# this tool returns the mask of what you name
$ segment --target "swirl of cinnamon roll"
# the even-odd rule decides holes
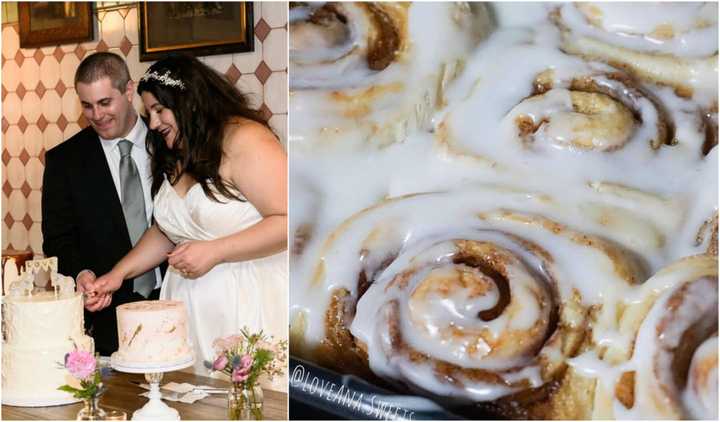
[[[556,80],[553,69],[538,74],[533,82],[534,89],[530,97],[524,99],[507,114],[506,120],[513,120],[517,128],[517,138],[531,149],[535,143],[544,142],[555,148],[570,148],[582,150],[611,151],[619,149],[638,136],[638,142],[645,141],[653,150],[671,142],[673,133],[664,110],[660,107],[627,76],[619,72],[575,76],[570,80]]]
[[[435,137],[437,149],[453,156],[473,158],[482,165],[523,183],[527,181],[564,180],[568,183],[605,181],[622,184],[649,191],[662,191],[669,183],[661,176],[689,174],[705,160],[704,153],[714,147],[707,141],[708,124],[696,102],[678,97],[670,90],[653,90],[630,75],[604,63],[590,62],[564,53],[553,44],[560,35],[553,26],[540,26],[535,30],[504,29],[496,32],[468,63],[466,72],[447,90],[451,105],[440,114]],[[646,166],[657,167],[659,177],[649,179]],[[523,66],[517,66],[517,57],[523,57]]]
[[[548,48],[528,44],[533,38],[524,37],[515,40],[508,37],[508,44],[487,55],[501,55],[493,63],[482,59],[477,73],[484,75],[478,79],[469,96],[458,107],[450,109],[440,125],[439,136],[440,141],[503,163],[502,158],[492,153],[501,143],[505,150],[540,152],[558,150],[611,152],[644,149],[657,149],[673,140],[673,128],[665,111],[656,100],[629,76],[598,63],[585,63]],[[493,83],[495,72],[505,71],[516,56],[525,56],[530,65],[504,75],[509,83],[500,85]],[[489,136],[480,140],[470,132],[477,127],[484,127]],[[493,98],[504,106],[499,107],[487,98]],[[476,120],[468,120],[471,113],[476,116]]]
[[[698,255],[681,259],[658,272],[633,293],[628,292],[628,298],[620,316],[618,328],[619,337],[629,336],[633,340],[620,347],[624,342],[614,342],[605,350],[600,352],[604,361],[613,365],[606,370],[596,391],[596,410],[593,416],[598,418],[665,419],[686,419],[690,418],[717,419],[718,410],[717,393],[718,268],[717,256]]]
[[[718,336],[716,334],[703,342],[697,349],[693,355],[688,375],[686,388],[683,394],[683,401],[690,415],[696,419],[707,419],[718,420],[718,404],[717,400],[718,394]]]
[[[464,57],[489,25],[489,18],[483,6],[474,11],[465,3],[361,3],[329,2],[325,3],[302,3],[290,9],[290,125],[294,128],[290,139],[298,145],[323,143],[349,145],[368,142],[379,147],[403,140],[411,130],[428,127],[431,114],[444,103],[444,88],[461,70]],[[430,22],[437,24],[438,31],[426,31],[426,25]]]
[[[706,104],[717,103],[717,54],[718,48],[717,3],[673,3],[657,4],[607,3],[567,3],[554,12],[555,21],[563,31],[562,48],[567,52],[602,61],[623,69],[643,80],[673,87],[680,96],[690,98],[700,91],[700,101]],[[710,97],[702,97],[710,92]]]
[[[490,187],[459,192],[425,193],[390,199],[348,218],[326,238],[307,286],[293,301],[306,306],[295,308],[290,331],[304,337],[292,351],[341,370],[374,375],[428,394],[480,402],[493,402],[496,410],[504,415],[523,416],[512,412],[510,403],[526,402],[525,412],[537,406],[536,417],[548,416],[550,402],[568,400],[568,396],[587,395],[567,388],[560,399],[559,386],[574,377],[565,363],[593,340],[592,323],[596,313],[626,288],[645,279],[645,262],[615,241],[593,235],[604,228],[585,222],[591,232],[573,230],[566,222],[579,222],[586,218],[578,207],[565,205],[546,195]],[[629,218],[624,213],[610,214],[619,219]],[[568,409],[567,417],[583,416]]]

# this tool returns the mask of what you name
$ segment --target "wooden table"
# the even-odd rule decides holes
[[[129,420],[134,411],[140,408],[147,402],[147,398],[138,396],[145,390],[129,381],[145,382],[143,374],[113,373],[104,377],[104,381],[108,388],[107,392],[103,395],[100,401],[100,406],[105,409],[124,410],[127,414]],[[190,404],[171,401],[164,401],[171,407],[177,410],[182,420],[227,420],[227,396],[216,394]],[[31,419],[54,420],[73,420],[82,407],[81,403],[68,405],[47,407],[26,407],[2,406],[2,420],[24,420]],[[286,393],[264,390],[264,417],[268,420],[288,420],[288,397]],[[226,381],[199,376],[189,373],[176,371],[164,375],[162,383],[173,381],[180,383],[187,382],[196,385],[208,385],[226,388],[230,385]]]

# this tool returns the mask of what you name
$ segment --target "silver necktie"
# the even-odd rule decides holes
[[[133,145],[129,140],[121,140],[118,144],[121,156],[120,164],[119,168],[120,172],[120,180],[122,196],[122,206],[128,230],[132,244],[136,245],[138,241],[147,228],[147,220],[142,187],[140,177],[135,163],[131,156],[131,152]],[[134,291],[147,298],[155,286],[155,278],[154,269],[134,278]]]

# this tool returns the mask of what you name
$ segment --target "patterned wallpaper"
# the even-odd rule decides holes
[[[112,51],[126,58],[133,80],[137,80],[153,62],[139,62],[137,7],[133,4],[117,9],[97,12],[97,32],[94,42],[53,46],[36,49],[19,49],[18,23],[9,22],[2,25],[2,229],[2,249],[30,249],[37,254],[42,252],[41,215],[41,194],[45,152],[87,126],[73,84],[74,73],[81,60],[87,55],[97,51]],[[255,36],[255,52],[201,57],[202,61],[222,73],[242,91],[252,95],[255,107],[260,109],[281,141],[286,145],[287,128],[287,2],[262,3],[256,2],[254,6]],[[136,98],[136,107],[141,108],[141,99]]]

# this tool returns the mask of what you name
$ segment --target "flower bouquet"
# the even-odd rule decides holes
[[[263,419],[263,404],[262,389],[257,385],[259,377],[266,375],[270,381],[275,376],[284,373],[287,356],[287,341],[274,341],[271,336],[267,336],[261,331],[252,335],[246,328],[237,335],[216,339],[213,344],[217,357],[212,365],[213,371],[221,371],[229,375],[233,385],[228,397],[229,419],[234,420]]]
[[[104,411],[98,405],[100,396],[105,390],[102,380],[96,356],[89,352],[80,350],[75,350],[65,355],[63,366],[69,371],[71,375],[79,381],[79,385],[62,385],[57,389],[70,393],[75,397],[84,401],[84,406],[77,416],[77,420],[100,420],[104,419]]]

